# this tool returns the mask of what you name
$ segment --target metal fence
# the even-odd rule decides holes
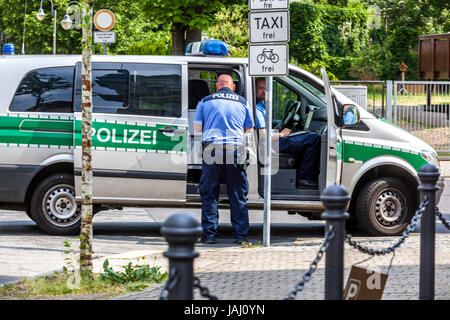
[[[393,92],[392,116],[392,122],[428,143],[437,151],[443,153],[450,153],[450,121],[449,117],[450,101],[450,82],[436,81],[394,81],[392,86]]]
[[[438,81],[354,81],[350,80],[346,81],[332,81],[335,88],[362,107],[376,116],[385,118],[431,145],[439,154],[441,159],[445,159],[450,158],[450,121],[449,117],[450,105],[450,82]],[[366,101],[362,101],[360,86],[367,86],[367,94]],[[349,86],[350,83],[355,86]]]
[[[349,80],[341,80],[337,81],[330,81],[334,88],[357,103],[357,104],[378,117],[385,117],[386,86],[386,82],[374,80],[369,81]],[[365,91],[361,89],[365,87]]]

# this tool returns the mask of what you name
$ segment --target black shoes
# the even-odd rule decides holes
[[[216,240],[214,239],[206,239],[202,238],[201,241],[202,243],[209,244],[215,244],[216,242]]]
[[[249,240],[245,238],[246,239],[237,239],[233,242],[237,244],[241,244],[241,245],[245,243],[248,243]]]
[[[250,241],[246,238],[242,239],[235,239],[233,242],[241,245],[249,242]],[[207,239],[201,238],[201,242],[207,244],[216,244],[216,240],[214,239]]]
[[[300,179],[298,179],[297,182],[297,187],[301,188],[305,188],[316,189],[318,188],[318,183],[310,180]]]

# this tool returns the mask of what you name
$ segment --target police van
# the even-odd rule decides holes
[[[125,206],[170,207],[187,207],[200,208],[201,202],[198,190],[202,162],[200,141],[194,132],[194,116],[198,101],[215,91],[215,79],[225,72],[234,78],[237,93],[245,97],[255,114],[255,78],[248,75],[248,59],[223,57],[227,49],[210,41],[201,45],[203,56],[93,56],[93,117],[92,140],[94,212]],[[349,210],[352,222],[370,235],[396,235],[402,232],[418,206],[418,169],[428,162],[439,167],[437,154],[429,145],[385,120],[377,118],[329,86],[327,82],[294,65],[289,65],[289,76],[273,77],[273,96],[272,107],[273,129],[290,128],[293,134],[311,130],[321,136],[319,184],[317,189],[296,188],[296,158],[289,154],[274,154],[276,166],[272,176],[272,210],[295,212],[313,219],[319,218],[324,209],[320,199],[321,192],[331,184],[343,184],[351,196]],[[81,56],[0,56],[0,201],[2,209],[26,211],[42,230],[51,234],[74,234],[79,232],[81,209]],[[250,209],[262,209],[264,204],[264,162],[258,148],[258,132],[254,129],[248,141],[250,164],[247,169],[249,185],[248,203]],[[343,123],[343,106],[351,107],[356,117],[356,122],[350,125]],[[229,206],[225,187],[220,191],[219,206]],[[444,183],[441,177],[437,200],[441,197]]]

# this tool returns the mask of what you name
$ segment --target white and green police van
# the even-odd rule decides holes
[[[205,44],[203,48],[205,56],[93,56],[93,199],[95,211],[128,206],[200,208],[201,203],[198,188],[201,172],[201,143],[194,134],[193,121],[197,104],[205,96],[214,92],[216,78],[223,73],[231,74],[236,83],[236,92],[246,98],[251,108],[255,110],[255,78],[248,76],[248,59],[223,57]],[[439,166],[436,153],[429,145],[383,119],[378,119],[313,75],[294,65],[289,65],[289,76],[273,77],[273,128],[290,127],[293,132],[314,131],[321,136],[319,188],[315,189],[296,189],[296,158],[288,154],[275,154],[277,167],[272,177],[272,210],[295,212],[313,219],[318,218],[323,210],[320,195],[326,186],[336,183],[344,185],[351,196],[349,211],[352,217],[350,221],[371,235],[396,235],[403,231],[418,205],[418,169],[427,162]],[[81,165],[81,56],[0,56],[0,209],[25,210],[43,231],[53,234],[73,234],[80,231]],[[250,163],[247,172],[250,187],[248,201],[250,209],[263,209],[263,161],[257,149],[258,132],[254,129],[249,139]],[[351,105],[358,121],[351,125],[343,124],[343,105]],[[221,207],[228,207],[226,188],[220,191],[219,203]],[[441,178],[438,200],[444,188]]]

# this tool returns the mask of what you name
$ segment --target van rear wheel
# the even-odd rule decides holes
[[[414,214],[414,198],[404,183],[397,179],[393,178],[380,178],[371,181],[363,187],[357,198],[356,211],[359,229],[360,228],[372,236],[386,236],[401,235],[412,218]]]
[[[40,183],[35,189],[31,198],[30,211],[33,219],[44,232],[57,235],[72,235],[80,232],[81,216],[81,206],[76,203],[75,198],[74,184],[72,175],[63,173],[49,176]]]

